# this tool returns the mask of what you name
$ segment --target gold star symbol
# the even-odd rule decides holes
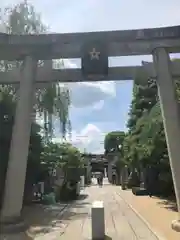
[[[91,52],[89,52],[91,59],[91,60],[95,59],[99,60],[99,58],[100,52],[97,52],[95,48],[93,48]]]

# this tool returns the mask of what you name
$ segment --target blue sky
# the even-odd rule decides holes
[[[106,30],[117,30],[141,28],[147,28],[180,25],[180,0],[135,0],[77,0],[50,0],[32,0],[28,2],[33,4],[38,12],[40,12],[43,20],[49,26],[51,31],[56,32],[76,32]],[[70,85],[72,104],[70,112],[73,130],[72,135],[72,140],[75,145],[81,149],[85,149],[90,152],[103,152],[103,138],[106,133],[113,130],[125,130],[128,116],[128,109],[131,101],[132,93],[132,81],[125,82],[112,82],[106,83],[102,82],[92,83],[78,83]],[[140,64],[142,60],[151,60],[151,56],[141,56],[139,57],[127,57],[111,59],[111,65],[135,65]],[[15,0],[1,0],[0,7],[7,6],[7,4],[13,4],[19,2]],[[72,66],[77,63],[69,61],[66,64]],[[59,137],[57,133],[57,142]]]

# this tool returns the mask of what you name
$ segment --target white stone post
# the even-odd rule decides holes
[[[31,57],[27,56],[24,61],[21,71],[22,71],[21,75],[20,84],[19,94],[17,102],[16,111],[13,129],[10,150],[9,160],[6,178],[5,186],[4,199],[1,214],[1,221],[4,222],[15,221],[20,217],[23,201],[24,188],[25,182],[27,163],[30,136],[31,128],[32,117],[31,117],[33,105],[34,93],[34,87],[35,76],[37,65],[37,61]]]
[[[80,183],[81,189],[84,189],[85,185],[85,177],[84,176],[80,176]]]
[[[92,203],[91,215],[92,227],[92,239],[96,240],[101,239],[103,240],[105,237],[105,220],[104,205],[102,201],[96,201]]]
[[[175,191],[178,208],[179,217],[178,221],[174,221],[172,224],[172,228],[175,230],[180,231],[180,118],[179,109],[177,101],[177,98],[175,90],[175,86],[172,79],[171,70],[170,60],[169,55],[164,48],[156,48],[153,53],[153,58],[156,71],[157,75],[157,81],[158,91],[163,120],[168,151],[170,162]]]

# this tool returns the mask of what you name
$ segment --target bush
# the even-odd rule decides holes
[[[56,202],[55,195],[53,192],[45,195],[44,195],[43,199],[43,203],[47,205],[55,204]]]
[[[70,181],[72,182],[68,182],[64,184],[63,184],[60,190],[60,200],[63,201],[69,201],[76,200],[77,198],[76,187],[77,189],[77,182],[76,182]]]
[[[137,196],[141,196],[149,194],[147,192],[147,190],[143,189],[142,189],[139,187],[133,187],[132,189],[132,193]]]

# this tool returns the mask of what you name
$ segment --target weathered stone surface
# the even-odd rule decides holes
[[[52,68],[52,64],[47,63],[44,67],[40,67],[37,69],[36,82],[41,84],[49,82],[56,82],[58,81],[65,82],[98,81],[99,81],[99,77],[92,79],[88,79],[82,74],[81,69],[75,68],[77,69],[54,69]],[[136,81],[136,76],[140,74],[146,73],[147,77],[156,78],[156,73],[153,65],[151,62],[145,63],[143,61],[142,66],[130,66],[114,67],[110,67],[108,71],[108,75],[103,78],[103,81],[116,80],[122,81],[123,80],[128,80],[135,79]],[[20,69],[16,68],[7,72],[0,71],[0,83],[8,84],[15,84],[19,83],[20,77]],[[174,79],[175,79],[180,76],[180,63],[179,61],[178,61],[171,62],[172,75]]]
[[[176,231],[176,232],[180,232],[180,220],[174,220],[172,223],[172,229]]]
[[[13,60],[22,58],[25,55],[34,54],[39,59],[46,59],[71,58],[77,58],[82,56],[82,46],[85,42],[90,41],[102,41],[106,43],[108,47],[108,56],[133,55],[140,55],[151,54],[154,48],[161,46],[162,47],[167,47],[170,52],[178,52],[180,49],[179,45],[180,39],[180,26],[173,26],[175,27],[170,27],[147,29],[126,30],[118,31],[109,31],[78,33],[52,34],[28,35],[10,35],[3,33],[0,34],[0,51],[1,53],[0,58],[3,60]]]
[[[36,82],[40,83],[55,82],[59,81],[66,82],[74,82],[89,81],[91,80],[88,79],[81,73],[81,69],[54,69],[53,70],[51,66],[47,67],[39,67],[37,71],[36,80]],[[131,66],[129,67],[115,67],[109,68],[109,73],[103,80],[103,81],[116,80],[127,80],[134,79],[136,74],[137,70],[141,69],[141,66]],[[0,83],[18,83],[20,79],[20,70],[18,69],[14,69],[7,72],[0,72]],[[99,78],[96,78],[90,81],[98,81],[99,81]]]

